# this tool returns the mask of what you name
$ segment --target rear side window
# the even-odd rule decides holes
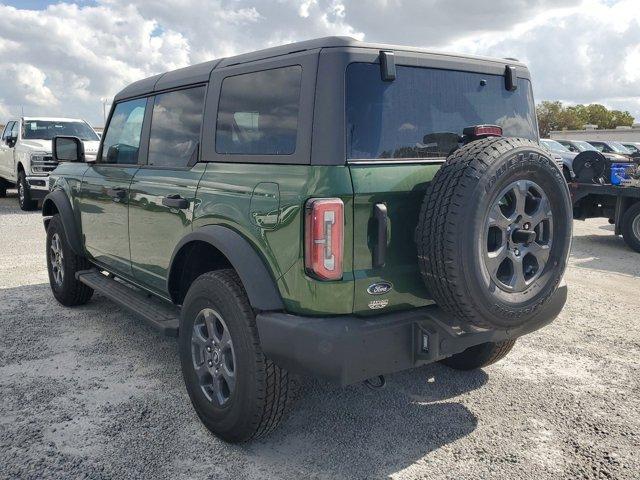
[[[298,66],[286,67],[228,77],[222,83],[216,129],[216,152],[223,154],[269,155],[289,155],[295,152],[297,137],[302,68]]]
[[[172,167],[185,167],[196,162],[197,158],[200,133],[202,121],[205,86],[193,88],[161,94],[155,97],[151,125],[148,159],[149,165]]]
[[[112,164],[137,164],[140,142],[141,133],[147,100],[146,98],[142,98],[123,102],[117,104],[109,123],[105,136],[102,148],[102,155],[101,162]]]
[[[381,78],[379,64],[353,63],[347,69],[346,115],[347,119],[347,157],[351,159],[438,158],[446,157],[458,145],[456,135],[461,135],[465,127],[483,124],[494,124],[502,127],[505,136],[516,136],[537,140],[535,115],[530,83],[527,79],[518,78],[516,91],[506,91],[503,76],[457,71],[404,66],[397,67],[397,78],[392,82],[384,82]]]

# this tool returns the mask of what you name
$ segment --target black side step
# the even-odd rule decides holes
[[[96,269],[76,272],[76,279],[95,290],[126,309],[142,318],[149,325],[164,335],[174,337],[178,336],[179,321],[178,312],[175,307],[163,304],[159,299],[151,298],[141,291],[103,274]]]

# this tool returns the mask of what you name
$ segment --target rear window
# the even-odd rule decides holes
[[[401,66],[397,67],[397,79],[392,82],[384,82],[381,78],[379,64],[353,63],[347,69],[346,113],[347,121],[347,158],[352,159],[398,159],[447,157],[456,146],[451,143],[452,133],[460,135],[465,127],[482,124],[493,124],[501,126],[505,136],[537,139],[533,99],[530,83],[527,79],[517,78],[517,91],[506,91],[503,76],[447,70]]]
[[[267,155],[289,155],[295,152],[297,136],[302,69],[299,65],[245,74],[225,78],[222,84],[219,105],[216,133],[216,152],[226,154]]]

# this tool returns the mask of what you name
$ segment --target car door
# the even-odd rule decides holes
[[[146,158],[146,143],[141,141],[146,120],[147,101],[145,97],[116,103],[107,126],[102,145],[96,162],[91,164],[84,175],[79,200],[81,223],[87,251],[94,261],[113,273],[131,278],[131,264],[130,260],[128,223],[129,188],[132,180],[139,167],[138,163]]]
[[[151,117],[147,161],[135,174],[130,189],[129,226],[131,261],[133,274],[138,283],[162,295],[167,295],[167,281],[169,265],[174,249],[182,237],[191,231],[197,185],[204,172],[204,164],[198,164],[200,138],[206,86],[200,85],[155,95],[153,102]]]
[[[12,180],[13,174],[12,170],[13,168],[13,147],[8,144],[7,142],[11,135],[12,130],[16,122],[12,121],[7,124],[2,134],[2,137],[0,143],[0,177],[8,180]]]

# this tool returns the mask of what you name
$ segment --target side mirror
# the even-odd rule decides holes
[[[53,160],[59,162],[84,162],[85,160],[84,144],[78,137],[68,136],[55,136],[52,140],[52,152]]]
[[[11,137],[11,136],[6,138],[6,144],[11,148],[13,148],[17,142],[17,138],[15,137]]]

